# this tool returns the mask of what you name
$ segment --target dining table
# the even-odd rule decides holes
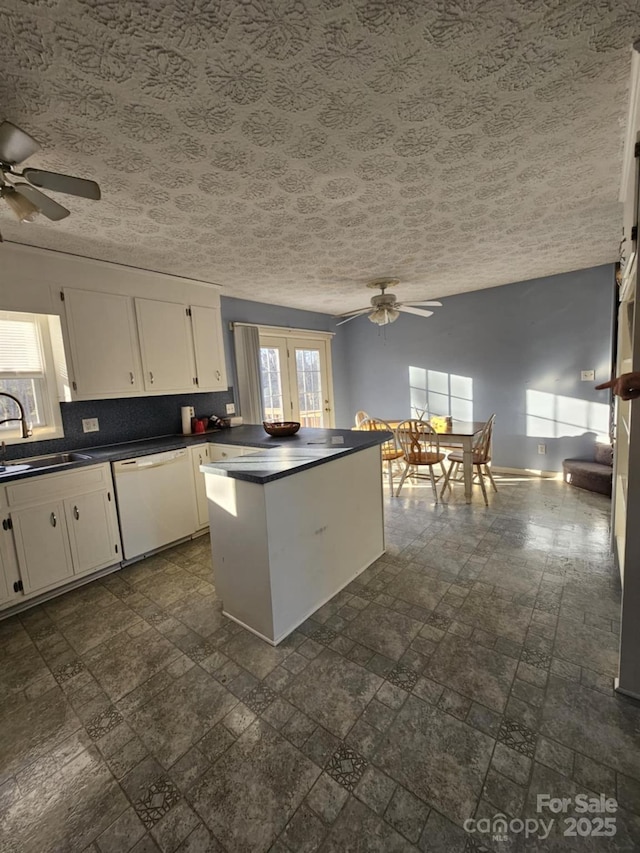
[[[466,504],[471,504],[472,494],[473,468],[473,440],[475,435],[485,427],[485,421],[464,421],[451,419],[450,423],[445,424],[437,423],[432,426],[438,434],[441,442],[444,437],[447,445],[449,443],[461,446],[463,457],[464,493]],[[391,429],[395,429],[404,421],[398,420],[385,421]]]

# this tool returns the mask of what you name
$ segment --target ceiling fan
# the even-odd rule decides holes
[[[99,185],[94,181],[33,168],[26,168],[21,171],[15,168],[42,148],[36,140],[20,128],[8,121],[3,121],[0,125],[0,196],[8,205],[21,222],[31,222],[41,213],[50,220],[57,221],[69,216],[70,211],[43,193],[37,187],[94,200],[99,200],[101,196]]]
[[[395,322],[401,312],[408,313],[424,317],[432,316],[432,311],[424,310],[424,306],[435,307],[442,307],[442,303],[437,301],[423,301],[402,303],[397,301],[396,295],[385,292],[387,288],[394,287],[399,284],[399,279],[393,278],[382,278],[369,282],[366,286],[373,289],[380,289],[381,293],[372,297],[368,307],[338,315],[342,319],[335,325],[341,325],[361,315],[368,313],[368,318],[372,323],[382,326]]]

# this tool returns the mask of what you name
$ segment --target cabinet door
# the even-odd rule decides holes
[[[112,507],[106,491],[98,491],[65,499],[64,504],[73,565],[75,574],[82,573],[118,562],[121,558],[115,535],[112,528]]]
[[[220,308],[210,307],[190,306],[198,387],[202,391],[226,390],[228,386],[226,374]]]
[[[9,526],[6,522],[9,518],[8,510],[3,507],[3,525],[0,531],[0,607],[16,603],[15,599],[22,596],[23,592],[16,590],[14,585],[20,578],[13,535]]]
[[[37,506],[13,511],[11,515],[18,562],[25,592],[29,593],[55,585],[73,575],[73,569],[64,512],[64,505],[62,501],[51,502]]]
[[[142,388],[132,299],[127,296],[65,288],[64,292],[65,308],[76,387],[77,397],[91,398],[139,393]]]
[[[9,589],[10,589],[3,557],[2,551],[0,548],[0,606],[7,603],[13,596],[9,594]]]
[[[167,393],[176,393],[195,390],[195,374],[189,319],[185,305],[149,299],[135,299],[136,312],[140,341],[143,370],[144,386],[146,390]]]
[[[208,526],[209,522],[205,478],[204,474],[199,470],[200,466],[209,460],[209,449],[206,444],[191,446],[191,457],[194,475],[196,499],[197,503],[198,529]]]

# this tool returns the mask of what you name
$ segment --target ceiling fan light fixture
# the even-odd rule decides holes
[[[395,322],[400,315],[400,312],[394,308],[379,307],[367,316],[371,323],[381,326]]]
[[[32,222],[36,219],[40,212],[38,207],[11,187],[4,186],[0,191],[1,197],[5,200],[16,216],[21,222]]]

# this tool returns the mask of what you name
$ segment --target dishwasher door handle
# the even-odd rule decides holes
[[[142,470],[169,465],[175,463],[179,457],[172,457],[172,458],[160,461],[148,462],[138,462],[137,467],[138,470]]]
[[[152,468],[164,466],[176,463],[185,457],[186,451],[164,454],[150,458],[142,457],[114,463],[115,474],[119,473],[148,470]]]

